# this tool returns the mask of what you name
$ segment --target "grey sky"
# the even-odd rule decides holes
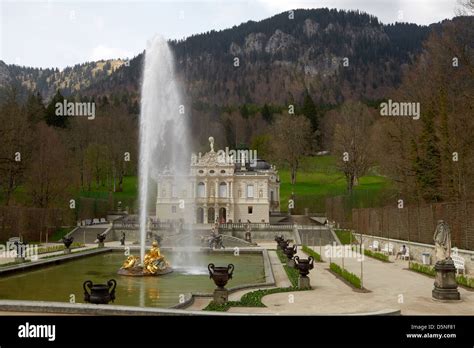
[[[160,34],[167,38],[181,38],[214,29],[225,29],[249,20],[260,20],[291,9],[324,7],[343,9],[358,9],[377,16],[384,23],[391,23],[396,21],[413,22],[420,24],[428,24],[453,17],[458,0],[330,0],[308,1],[304,0],[286,1],[282,0],[240,1],[233,0],[211,1],[71,1],[12,1],[0,0],[0,59],[7,63],[39,67],[57,67],[61,68],[83,62],[101,59],[133,57],[142,51],[146,45],[146,41],[156,34]]]

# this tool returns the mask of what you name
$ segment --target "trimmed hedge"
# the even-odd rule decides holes
[[[53,252],[61,251],[67,248],[63,245],[52,245],[54,246],[40,247],[38,249],[38,254],[43,254]],[[70,247],[70,249],[73,249],[82,247],[86,246],[84,244],[77,242],[73,242]]]
[[[384,262],[390,262],[389,260],[389,256],[382,253],[372,251],[364,249],[364,253],[365,255],[375,259],[377,259]]]
[[[321,257],[319,253],[316,252],[310,248],[304,245],[302,247],[302,251],[306,253],[308,255],[313,257],[316,262],[323,262]]]
[[[243,295],[240,301],[230,301],[226,303],[222,304],[216,304],[213,300],[202,310],[211,311],[227,311],[231,307],[267,307],[262,303],[262,298],[267,295],[278,293],[300,291],[305,291],[294,287],[289,287],[285,288],[262,289],[250,292]]]
[[[428,275],[428,276],[435,277],[436,273],[435,268],[428,265],[425,265],[414,262],[409,262],[409,269],[416,272]]]
[[[436,275],[436,270],[432,266],[420,264],[415,262],[409,262],[409,269],[413,271],[427,275],[431,277],[435,277]],[[471,288],[474,288],[474,278],[467,277],[463,275],[459,275],[457,276],[456,277],[456,282],[460,285]]]
[[[362,289],[361,280],[359,277],[352,273],[342,268],[338,265],[334,263],[330,263],[330,270],[334,272],[342,277],[350,283],[357,288]]]
[[[456,276],[456,280],[458,284],[465,286],[465,287],[474,288],[474,278],[467,277],[463,275],[458,275],[460,276]]]

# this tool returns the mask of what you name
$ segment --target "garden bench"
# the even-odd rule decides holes
[[[379,249],[379,242],[376,240],[374,240],[370,246],[369,244],[369,249],[371,249],[375,251],[378,251]]]
[[[451,257],[453,261],[456,268],[456,272],[458,275],[459,271],[462,271],[463,275],[465,274],[465,262],[464,258],[456,254],[452,255],[451,256]]]
[[[385,244],[384,248],[382,249],[382,253],[383,252],[390,255],[391,254],[393,255],[394,246],[393,243],[387,243],[389,244]]]

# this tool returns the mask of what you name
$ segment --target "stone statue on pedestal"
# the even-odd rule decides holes
[[[458,287],[456,279],[456,269],[453,261],[450,256],[451,252],[451,236],[450,229],[447,223],[439,219],[433,238],[435,245],[436,262],[435,267],[436,274],[435,278],[434,287],[432,294],[433,299],[438,300],[447,301],[460,300],[460,294],[456,287]]]

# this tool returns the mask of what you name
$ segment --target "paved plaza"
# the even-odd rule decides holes
[[[330,272],[328,262],[316,263],[314,268],[309,275],[313,289],[308,291],[299,291],[291,293],[279,293],[265,296],[262,301],[268,307],[264,308],[232,307],[227,312],[234,313],[298,314],[308,315],[355,314],[395,311],[400,310],[402,315],[474,315],[474,292],[459,287],[462,301],[454,303],[445,303],[433,300],[430,295],[433,288],[434,279],[424,275],[408,270],[408,261],[396,260],[391,263],[385,263],[365,256],[363,263],[363,285],[369,292],[362,292],[355,290]],[[259,243],[259,246],[270,249],[269,254],[277,287],[288,287],[290,283],[274,249],[276,243]],[[344,261],[345,268],[360,277],[361,267],[360,263],[356,258],[346,259]],[[196,310],[204,308],[211,300],[200,298],[189,309]],[[242,295],[253,290],[243,290],[230,294],[230,300],[239,300]],[[298,255],[304,258],[308,256],[299,250]],[[341,265],[341,259],[333,259],[337,264]],[[314,250],[319,251],[319,246],[314,246]]]

